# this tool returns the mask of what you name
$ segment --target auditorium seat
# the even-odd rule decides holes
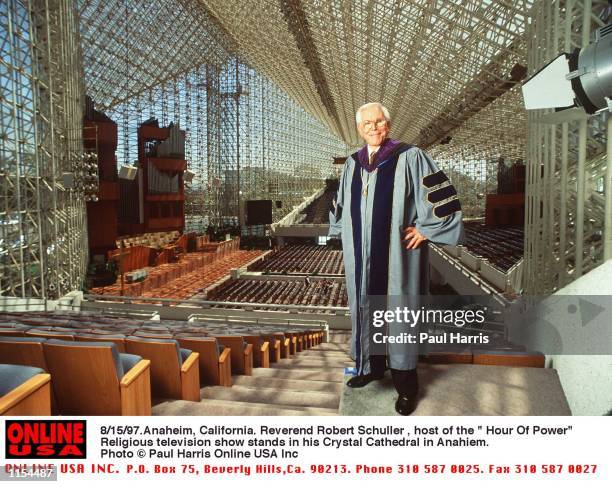
[[[50,326],[49,329],[43,329],[35,328],[28,330],[25,334],[25,336],[30,337],[35,337],[49,339],[59,339],[69,341],[74,341],[74,332],[59,330],[59,331],[52,329]]]
[[[144,338],[161,339],[173,339],[173,334],[166,332],[159,332],[143,330],[136,330],[131,333],[131,336]]]
[[[263,328],[258,331],[262,338],[269,343],[269,362],[273,363],[277,362],[281,360],[281,346],[284,340],[284,334],[280,333],[275,333],[267,331]]]
[[[7,416],[49,416],[51,412],[51,399],[50,376],[42,368],[2,363],[0,367],[0,415]]]
[[[238,329],[232,329],[237,333],[241,333],[245,341],[253,346],[253,367],[261,367],[268,368],[270,363],[269,354],[269,349],[270,345],[268,341],[266,341],[258,334],[253,334],[245,333]]]
[[[215,338],[187,334],[183,335],[175,335],[175,338],[179,343],[181,347],[192,350],[199,354],[200,385],[217,385],[229,387],[232,385],[231,352],[230,348],[220,347]]]
[[[25,336],[25,333],[32,327],[25,325],[20,325],[14,324],[16,325],[7,326],[6,327],[4,323],[0,325],[0,337],[4,336],[7,337],[21,337]]]
[[[119,353],[115,344],[110,342],[73,342],[53,339],[45,341],[43,345],[46,363],[53,379],[53,388],[60,413],[64,415],[151,415],[150,361],[137,356]]]
[[[0,359],[3,363],[28,366],[39,368],[49,373],[45,358],[43,345],[46,339],[38,337],[4,337],[0,336]],[[58,413],[57,403],[52,390],[51,392],[51,407],[54,414]]]
[[[126,353],[125,340],[126,336],[122,334],[75,334],[75,340],[81,342],[111,342],[115,344],[119,353]]]
[[[231,353],[232,373],[236,375],[252,375],[253,363],[253,346],[245,341],[243,337],[238,335],[230,335],[216,334],[214,336],[220,344],[231,349]]]
[[[45,359],[43,345],[46,339],[37,337],[0,337],[0,360],[3,363],[28,366],[39,368],[48,371],[47,365]]]
[[[291,354],[291,337],[285,333],[283,333],[283,338],[280,345],[280,350],[281,358],[289,358]]]
[[[173,339],[149,338],[130,336],[125,339],[126,349],[128,353],[142,356],[151,361],[151,384],[153,397],[181,399],[192,401],[200,401],[199,353],[180,348],[178,341]]]

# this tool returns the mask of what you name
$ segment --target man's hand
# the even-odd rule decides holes
[[[427,240],[415,227],[408,227],[404,229],[404,239],[403,237],[404,242],[408,242],[405,245],[407,250],[415,249],[419,247],[421,243]]]

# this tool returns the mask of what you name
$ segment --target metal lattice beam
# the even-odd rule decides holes
[[[24,297],[56,298],[81,286],[87,263],[87,242],[83,194],[63,188],[62,173],[74,171],[82,152],[81,132],[82,106],[82,75],[76,15],[73,2],[66,0],[29,1],[11,0],[0,4],[0,102],[0,295]]]

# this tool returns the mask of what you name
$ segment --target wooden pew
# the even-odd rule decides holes
[[[239,335],[215,335],[215,337],[219,343],[231,349],[232,372],[239,375],[252,375],[253,361],[253,346],[245,341],[243,337]]]
[[[269,368],[270,358],[269,353],[269,349],[270,345],[268,341],[264,340],[262,336],[256,333],[250,333],[248,334],[244,334],[243,337],[247,343],[251,344],[253,348],[253,366],[258,367]]]
[[[114,343],[76,342],[57,340],[48,340],[43,345],[46,363],[53,378],[53,387],[61,415],[151,415],[150,361],[136,357],[119,354]],[[127,360],[137,362],[124,373],[124,364]]]
[[[126,349],[128,353],[142,356],[151,361],[151,378],[152,392],[155,397],[180,399],[198,402],[200,401],[199,354],[193,351],[182,358],[181,354],[182,350],[176,340],[172,339],[144,338],[131,336],[125,339]]]
[[[200,382],[203,385],[218,385],[228,387],[232,386],[231,369],[231,349],[227,346],[219,355],[217,340],[211,337],[185,336],[175,336],[181,347],[190,349],[199,354]]]

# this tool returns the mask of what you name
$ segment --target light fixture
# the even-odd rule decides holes
[[[134,180],[137,174],[138,170],[137,166],[132,166],[124,164],[121,164],[119,170],[119,178],[122,179],[130,180]]]
[[[612,23],[597,30],[594,41],[588,45],[571,53],[562,53],[526,81],[522,87],[525,109],[537,109],[554,108],[562,110],[541,118],[543,122],[558,123],[577,119],[603,111],[612,111]]]

